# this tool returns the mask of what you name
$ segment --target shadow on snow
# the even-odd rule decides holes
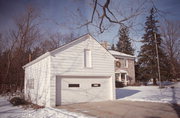
[[[127,97],[135,94],[141,91],[138,90],[134,90],[126,89],[116,89],[116,99],[119,99]]]
[[[173,104],[171,105],[172,107],[176,112],[179,118],[180,118],[180,106],[177,102],[177,97],[176,99],[177,91],[175,89],[177,88],[172,88],[172,94],[173,92],[172,97]]]

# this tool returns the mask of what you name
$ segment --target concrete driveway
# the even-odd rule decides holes
[[[60,106],[56,107],[60,109],[65,109],[69,111],[83,113],[88,115],[93,116],[100,118],[180,118],[180,106],[162,103],[143,102],[137,102],[127,101],[118,100],[114,101],[99,102],[89,103],[76,104],[70,105]]]

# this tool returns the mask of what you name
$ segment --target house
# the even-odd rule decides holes
[[[111,100],[115,100],[115,81],[114,66],[114,62],[115,58],[89,34],[86,34],[73,41],[54,50],[46,53],[34,60],[24,66],[23,67],[25,71],[25,82],[24,86],[25,90],[25,99],[30,100],[36,104],[47,106],[51,106],[53,107],[57,105],[63,105],[84,102],[89,102]]]
[[[135,60],[135,56],[130,55],[116,51],[112,50],[109,50],[110,53],[116,58],[115,65],[115,79],[116,81],[120,81],[124,83],[126,85],[130,85],[135,83],[135,68],[134,64]]]

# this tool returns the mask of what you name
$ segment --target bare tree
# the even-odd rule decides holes
[[[1,55],[3,51],[2,51],[4,46],[3,45],[3,38],[1,32],[0,35],[0,55]]]
[[[166,52],[171,66],[170,69],[170,74],[172,75],[173,79],[177,78],[178,70],[179,72],[178,67],[178,61],[180,58],[180,22],[166,21],[165,21],[161,27],[161,32],[163,39],[163,46],[165,50],[165,52]]]
[[[8,36],[6,37],[9,41],[9,46],[7,46],[7,58],[6,62],[7,67],[5,69],[6,71],[3,78],[4,83],[6,83],[6,87],[2,87],[3,91],[8,89],[9,90],[15,90],[19,88],[21,90],[23,89],[24,79],[24,70],[23,72],[22,66],[28,62],[28,55],[27,53],[32,49],[39,38],[38,20],[38,16],[35,11],[32,7],[28,7],[26,10],[26,12],[21,16],[15,20],[16,26],[13,30],[10,30],[10,32]]]
[[[131,8],[130,4],[126,7],[122,6],[124,10],[125,9],[130,9],[130,11],[128,11],[128,15],[122,12],[122,8],[116,7],[115,7],[116,5],[114,4],[118,4],[120,6],[122,2],[116,1],[106,0],[102,2],[103,1],[97,0],[93,0],[93,4],[92,2],[91,5],[93,8],[92,14],[90,20],[81,26],[86,26],[90,24],[97,27],[99,29],[100,33],[102,33],[110,27],[113,25],[111,24],[117,24],[121,26],[124,25],[125,22],[141,14],[144,10],[144,5],[147,1],[142,2],[138,1],[139,5],[138,4],[137,8],[133,8],[133,5]],[[108,26],[107,23],[110,23]],[[132,2],[134,2],[133,0]]]
[[[70,34],[65,34],[57,33],[53,33],[55,34],[51,34],[48,38],[49,39],[42,41],[40,46],[43,52],[43,53],[49,51],[51,51],[63,45],[68,43],[68,42],[72,41],[74,37],[72,33]]]
[[[9,87],[10,88],[9,84],[10,82],[9,76],[10,70],[12,63],[14,56],[13,58],[13,53],[15,45],[17,40],[12,40],[9,46],[6,46],[9,48],[5,51],[7,52],[2,56],[5,56],[6,62],[6,64],[6,68],[3,68],[4,72],[3,74],[2,72],[2,80],[1,91],[4,93],[6,93],[10,91]],[[3,62],[0,63],[4,63],[5,63],[4,61],[5,61],[5,59]],[[10,37],[5,37],[8,38]]]
[[[40,41],[40,36],[39,27],[38,29],[39,22],[37,21],[39,16],[33,7],[28,7],[26,13],[20,18],[16,20],[17,30],[12,32],[12,37],[17,40],[16,47],[17,45],[15,52],[14,52],[16,59],[16,66],[20,67],[19,68],[19,73],[20,73],[18,78],[20,78],[20,86],[21,90],[23,88],[24,78],[24,71],[22,70],[22,66],[26,64],[29,60],[28,59],[29,54],[26,53],[30,53],[30,51],[36,44],[39,39]]]

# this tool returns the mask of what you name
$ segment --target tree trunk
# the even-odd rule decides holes
[[[157,85],[157,83],[156,78],[153,78],[153,85]]]

